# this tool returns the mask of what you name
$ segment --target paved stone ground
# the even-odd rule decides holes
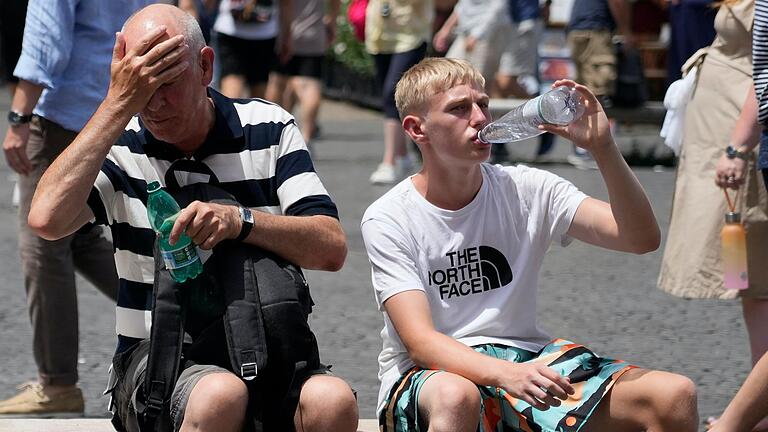
[[[747,341],[737,301],[688,301],[670,297],[655,288],[662,250],[642,256],[604,251],[576,243],[567,248],[553,247],[544,263],[540,292],[540,324],[554,335],[587,344],[600,353],[614,355],[644,367],[651,367],[682,373],[692,378],[699,386],[699,405],[701,418],[719,413],[744,379],[749,368]],[[317,169],[340,208],[342,221],[349,240],[349,253],[345,267],[338,273],[309,272],[316,308],[311,323],[320,341],[322,357],[358,391],[361,418],[373,418],[378,387],[376,358],[380,347],[379,333],[383,320],[374,303],[368,264],[359,230],[359,221],[366,206],[387,190],[368,185],[367,177],[379,161],[382,145],[380,117],[375,113],[338,103],[328,103],[321,114],[322,136],[313,144]],[[36,377],[16,243],[16,213],[10,202],[12,186],[9,169],[0,162],[0,295],[0,363],[4,372],[0,377],[0,398],[12,395],[16,384]],[[87,398],[86,417],[105,416],[105,400],[99,398],[114,344],[113,306],[85,282],[79,288],[81,340],[80,368],[81,384]],[[648,192],[663,229],[667,228],[674,178],[674,169],[659,167],[637,167],[635,171]],[[597,171],[579,171],[562,162],[570,149],[570,143],[559,142],[548,164],[541,166],[567,178],[591,195],[604,198],[607,194]],[[657,129],[638,126],[618,129],[620,146],[648,152],[658,151]],[[508,148],[521,159],[531,159],[536,145],[528,141]],[[6,112],[7,96],[0,97],[0,112]],[[6,129],[0,121],[0,132]]]

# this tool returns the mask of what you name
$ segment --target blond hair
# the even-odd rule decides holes
[[[418,111],[423,110],[430,98],[437,94],[448,90],[460,84],[476,84],[483,89],[485,81],[481,73],[468,62],[464,60],[444,58],[429,57],[424,59],[406,71],[396,85],[395,94],[395,103],[401,118]]]

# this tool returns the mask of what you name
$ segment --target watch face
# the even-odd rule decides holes
[[[248,223],[253,224],[253,216],[251,210],[247,208],[241,208],[241,216],[243,220],[244,221]]]

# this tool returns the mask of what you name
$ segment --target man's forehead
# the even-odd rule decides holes
[[[141,40],[141,38],[156,28],[162,25],[167,27],[166,33],[157,39],[153,45],[168,39],[172,36],[178,34],[172,21],[167,19],[162,19],[165,17],[151,16],[137,16],[127,23],[124,29],[124,34],[127,46],[130,48],[134,44]]]
[[[474,99],[487,99],[488,96],[482,87],[473,83],[459,83],[443,91],[436,94],[433,98],[433,100],[439,100],[443,102],[449,102],[454,100],[467,99],[465,98]]]

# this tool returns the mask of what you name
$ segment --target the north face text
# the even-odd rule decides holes
[[[445,269],[440,269],[429,272],[429,286],[437,286],[442,300],[481,293],[507,285],[512,279],[512,272],[507,260],[501,252],[489,246],[480,246],[446,253],[449,263],[449,267]]]

